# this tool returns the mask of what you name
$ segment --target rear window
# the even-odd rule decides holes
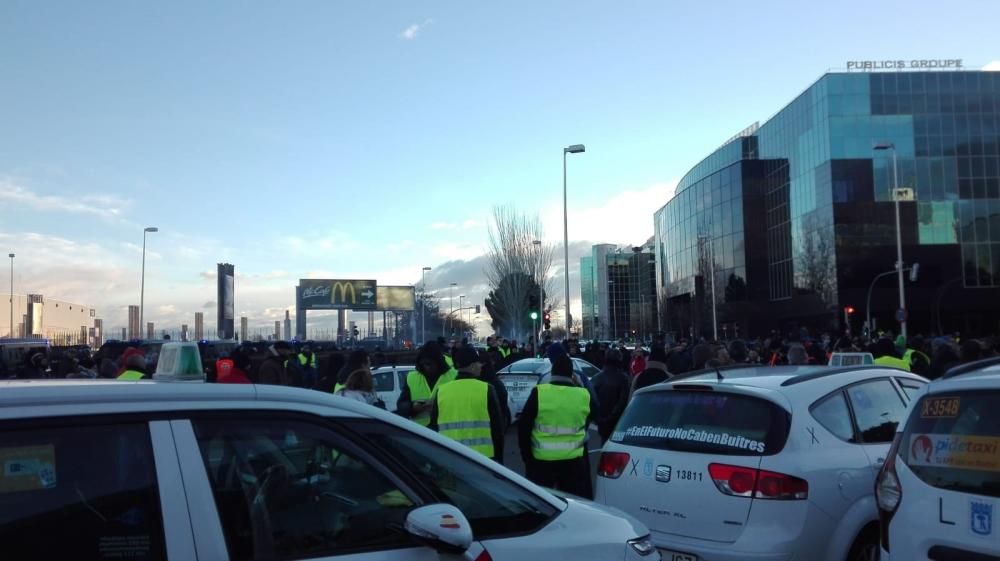
[[[777,454],[783,447],[787,438],[790,421],[789,413],[770,401],[750,396],[712,391],[667,390],[640,394],[633,398],[612,435],[611,440],[626,445],[657,449],[739,456],[757,456]]]
[[[900,443],[899,457],[921,481],[937,488],[1000,498],[1000,409],[996,406],[1000,398],[1000,391],[967,392],[927,395],[917,403]]]

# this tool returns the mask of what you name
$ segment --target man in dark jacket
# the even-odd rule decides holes
[[[657,346],[652,349],[647,364],[647,368],[642,373],[635,377],[633,384],[633,391],[652,385],[663,382],[670,379],[671,375],[666,366],[667,358],[665,350],[661,347]]]
[[[268,348],[268,356],[259,367],[258,376],[258,383],[263,384],[288,386],[290,382],[285,366],[286,361],[292,356],[293,350],[290,344],[284,341],[277,341]]]
[[[597,418],[597,423],[602,443],[607,441],[629,401],[631,379],[623,369],[623,360],[621,352],[617,350],[611,350],[606,353],[603,370],[591,379],[599,404]]]

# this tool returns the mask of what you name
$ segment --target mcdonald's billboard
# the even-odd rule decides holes
[[[377,309],[377,282],[373,280],[339,279],[300,279],[299,284],[301,310],[318,310],[343,309],[364,311]]]

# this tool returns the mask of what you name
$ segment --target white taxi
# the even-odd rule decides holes
[[[958,366],[919,393],[905,425],[901,427],[879,475],[875,489],[881,518],[881,561],[915,561],[922,560],[987,561],[1000,559],[1000,529],[996,524],[1000,506],[1000,357]]]
[[[150,381],[134,382],[68,381],[0,382],[0,558],[22,560],[91,559],[235,561],[308,559],[522,561],[560,558],[602,561],[660,559],[643,524],[614,510],[582,500],[556,497],[481,455],[391,413],[324,393],[286,387]]]

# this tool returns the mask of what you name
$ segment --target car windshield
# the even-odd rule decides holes
[[[967,493],[1000,497],[1000,408],[996,407],[1000,399],[1000,390],[985,391],[960,391],[925,395],[914,407],[899,447],[899,458],[920,479],[934,487]]]

